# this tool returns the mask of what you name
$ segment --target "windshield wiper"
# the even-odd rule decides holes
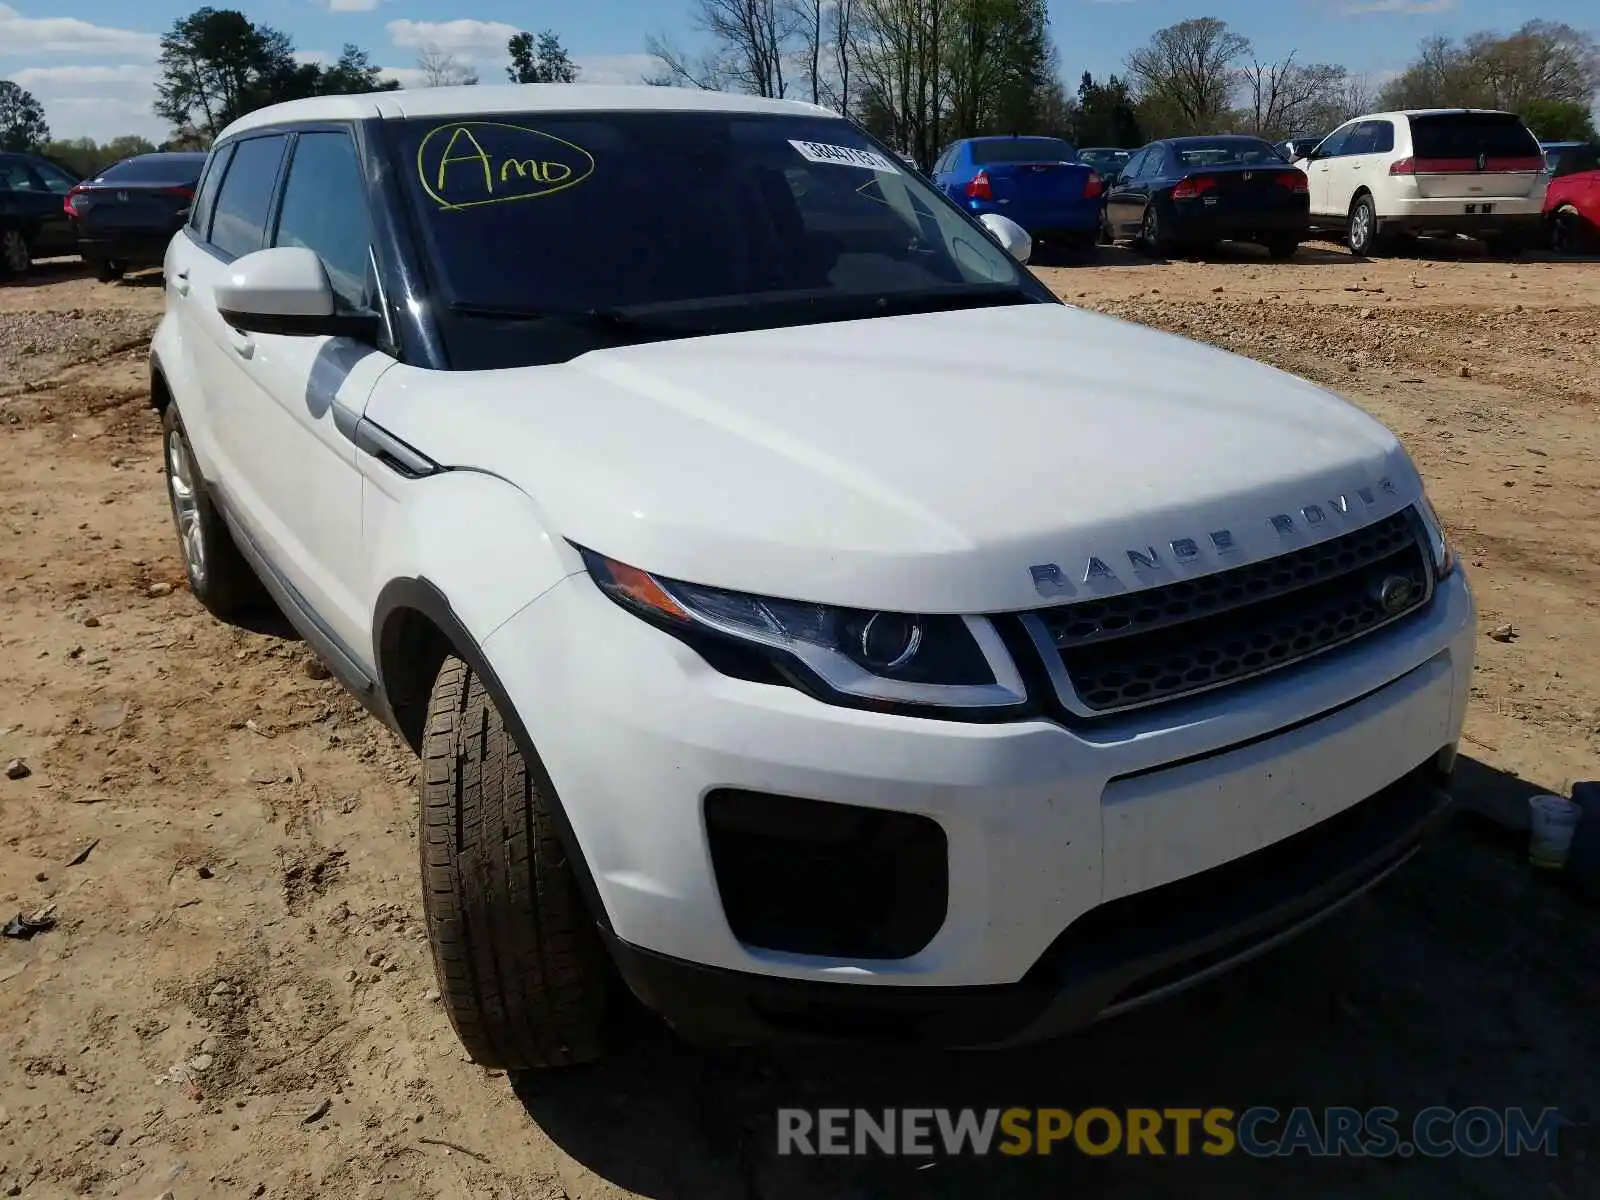
[[[449,307],[451,312],[464,316],[495,320],[528,321],[556,321],[602,328],[680,336],[692,336],[709,331],[668,318],[630,312],[616,308],[600,308],[584,310],[550,309],[546,310],[464,303],[452,303]]]

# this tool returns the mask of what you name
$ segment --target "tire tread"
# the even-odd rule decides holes
[[[459,1039],[477,1064],[504,1069],[526,1069],[574,1064],[599,1058],[604,1001],[597,945],[545,798],[481,679],[460,658],[446,657],[433,688],[423,743],[420,848],[428,931],[441,995]]]

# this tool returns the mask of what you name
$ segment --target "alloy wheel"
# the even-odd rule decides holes
[[[174,430],[168,434],[166,450],[168,478],[174,512],[186,568],[192,580],[199,585],[204,583],[207,559],[197,486],[198,477],[189,448],[182,434]]]

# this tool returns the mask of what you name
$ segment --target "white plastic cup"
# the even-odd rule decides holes
[[[1558,870],[1564,867],[1577,825],[1582,811],[1576,803],[1561,797],[1547,794],[1534,796],[1529,799],[1531,834],[1529,852],[1530,863],[1539,868]]]

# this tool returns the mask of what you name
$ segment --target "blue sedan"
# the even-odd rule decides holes
[[[932,171],[933,183],[975,216],[992,213],[1010,218],[1027,230],[1037,243],[1081,250],[1092,250],[1100,232],[1104,185],[1095,169],[1080,162],[1076,147],[1061,139],[1036,136],[1002,136],[964,139],[951,144],[941,154]]]

